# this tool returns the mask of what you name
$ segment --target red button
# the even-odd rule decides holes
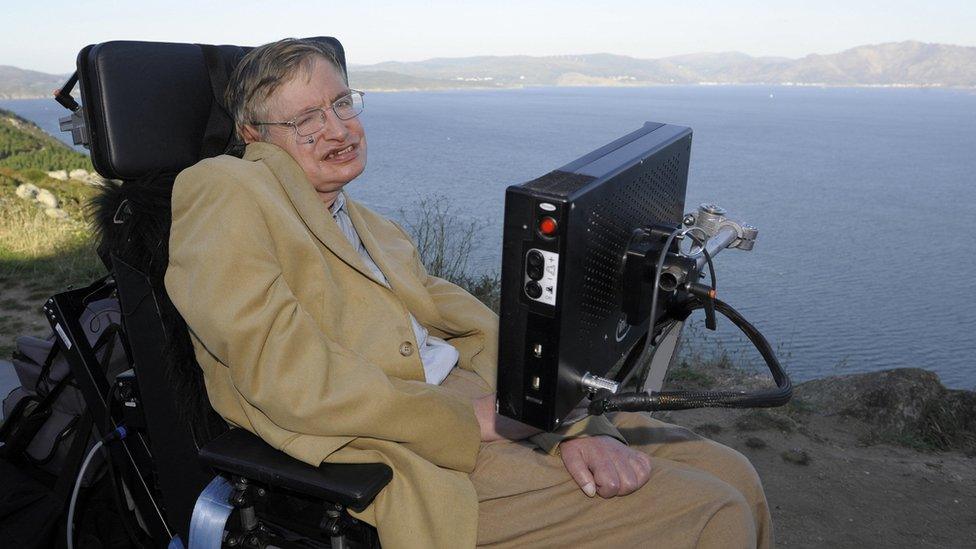
[[[551,217],[546,216],[541,220],[539,225],[539,229],[542,234],[546,236],[551,236],[555,234],[558,228],[556,220]]]

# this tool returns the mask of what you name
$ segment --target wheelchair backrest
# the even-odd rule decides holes
[[[77,65],[85,120],[91,141],[91,156],[95,168],[104,178],[134,180],[153,172],[177,172],[210,155],[221,154],[222,150],[204,151],[204,141],[209,127],[225,128],[224,143],[230,142],[232,128],[229,117],[215,104],[214,79],[224,78],[250,48],[230,45],[204,46],[192,44],[127,41],[112,41],[86,47],[78,54]],[[339,62],[346,68],[344,51],[337,39],[317,36],[314,40],[326,42],[336,51]],[[217,122],[212,118],[227,117]]]

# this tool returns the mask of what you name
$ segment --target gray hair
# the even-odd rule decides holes
[[[243,137],[242,130],[244,126],[259,121],[267,121],[268,111],[268,100],[279,87],[293,78],[301,71],[308,75],[316,58],[323,58],[331,64],[348,84],[348,79],[334,48],[328,44],[308,39],[288,38],[254,48],[244,57],[231,74],[225,96],[226,105],[233,119],[238,136]],[[263,138],[267,136],[265,126],[258,126]]]

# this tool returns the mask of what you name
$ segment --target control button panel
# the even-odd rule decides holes
[[[524,264],[525,268],[523,281],[525,295],[531,299],[548,305],[555,306],[559,263],[559,254],[534,248],[526,253]]]

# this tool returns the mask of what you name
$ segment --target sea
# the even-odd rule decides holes
[[[726,250],[715,259],[719,294],[765,334],[794,380],[913,366],[936,372],[948,387],[976,390],[976,92],[968,90],[767,86],[664,86],[641,88],[537,88],[509,90],[367,93],[364,120],[368,141],[368,167],[362,176],[346,186],[352,196],[387,215],[404,221],[423,199],[443,200],[458,231],[473,227],[476,235],[469,266],[472,273],[499,272],[505,187],[531,180],[640,127],[646,120],[691,126],[694,136],[685,210],[690,212],[701,202],[717,202],[735,218],[760,228],[754,251]],[[711,334],[696,316],[687,337],[700,343],[705,352],[725,353],[745,367],[761,370],[758,356],[726,323]],[[67,112],[50,100],[6,100],[0,106],[22,115],[59,137],[57,118]]]

